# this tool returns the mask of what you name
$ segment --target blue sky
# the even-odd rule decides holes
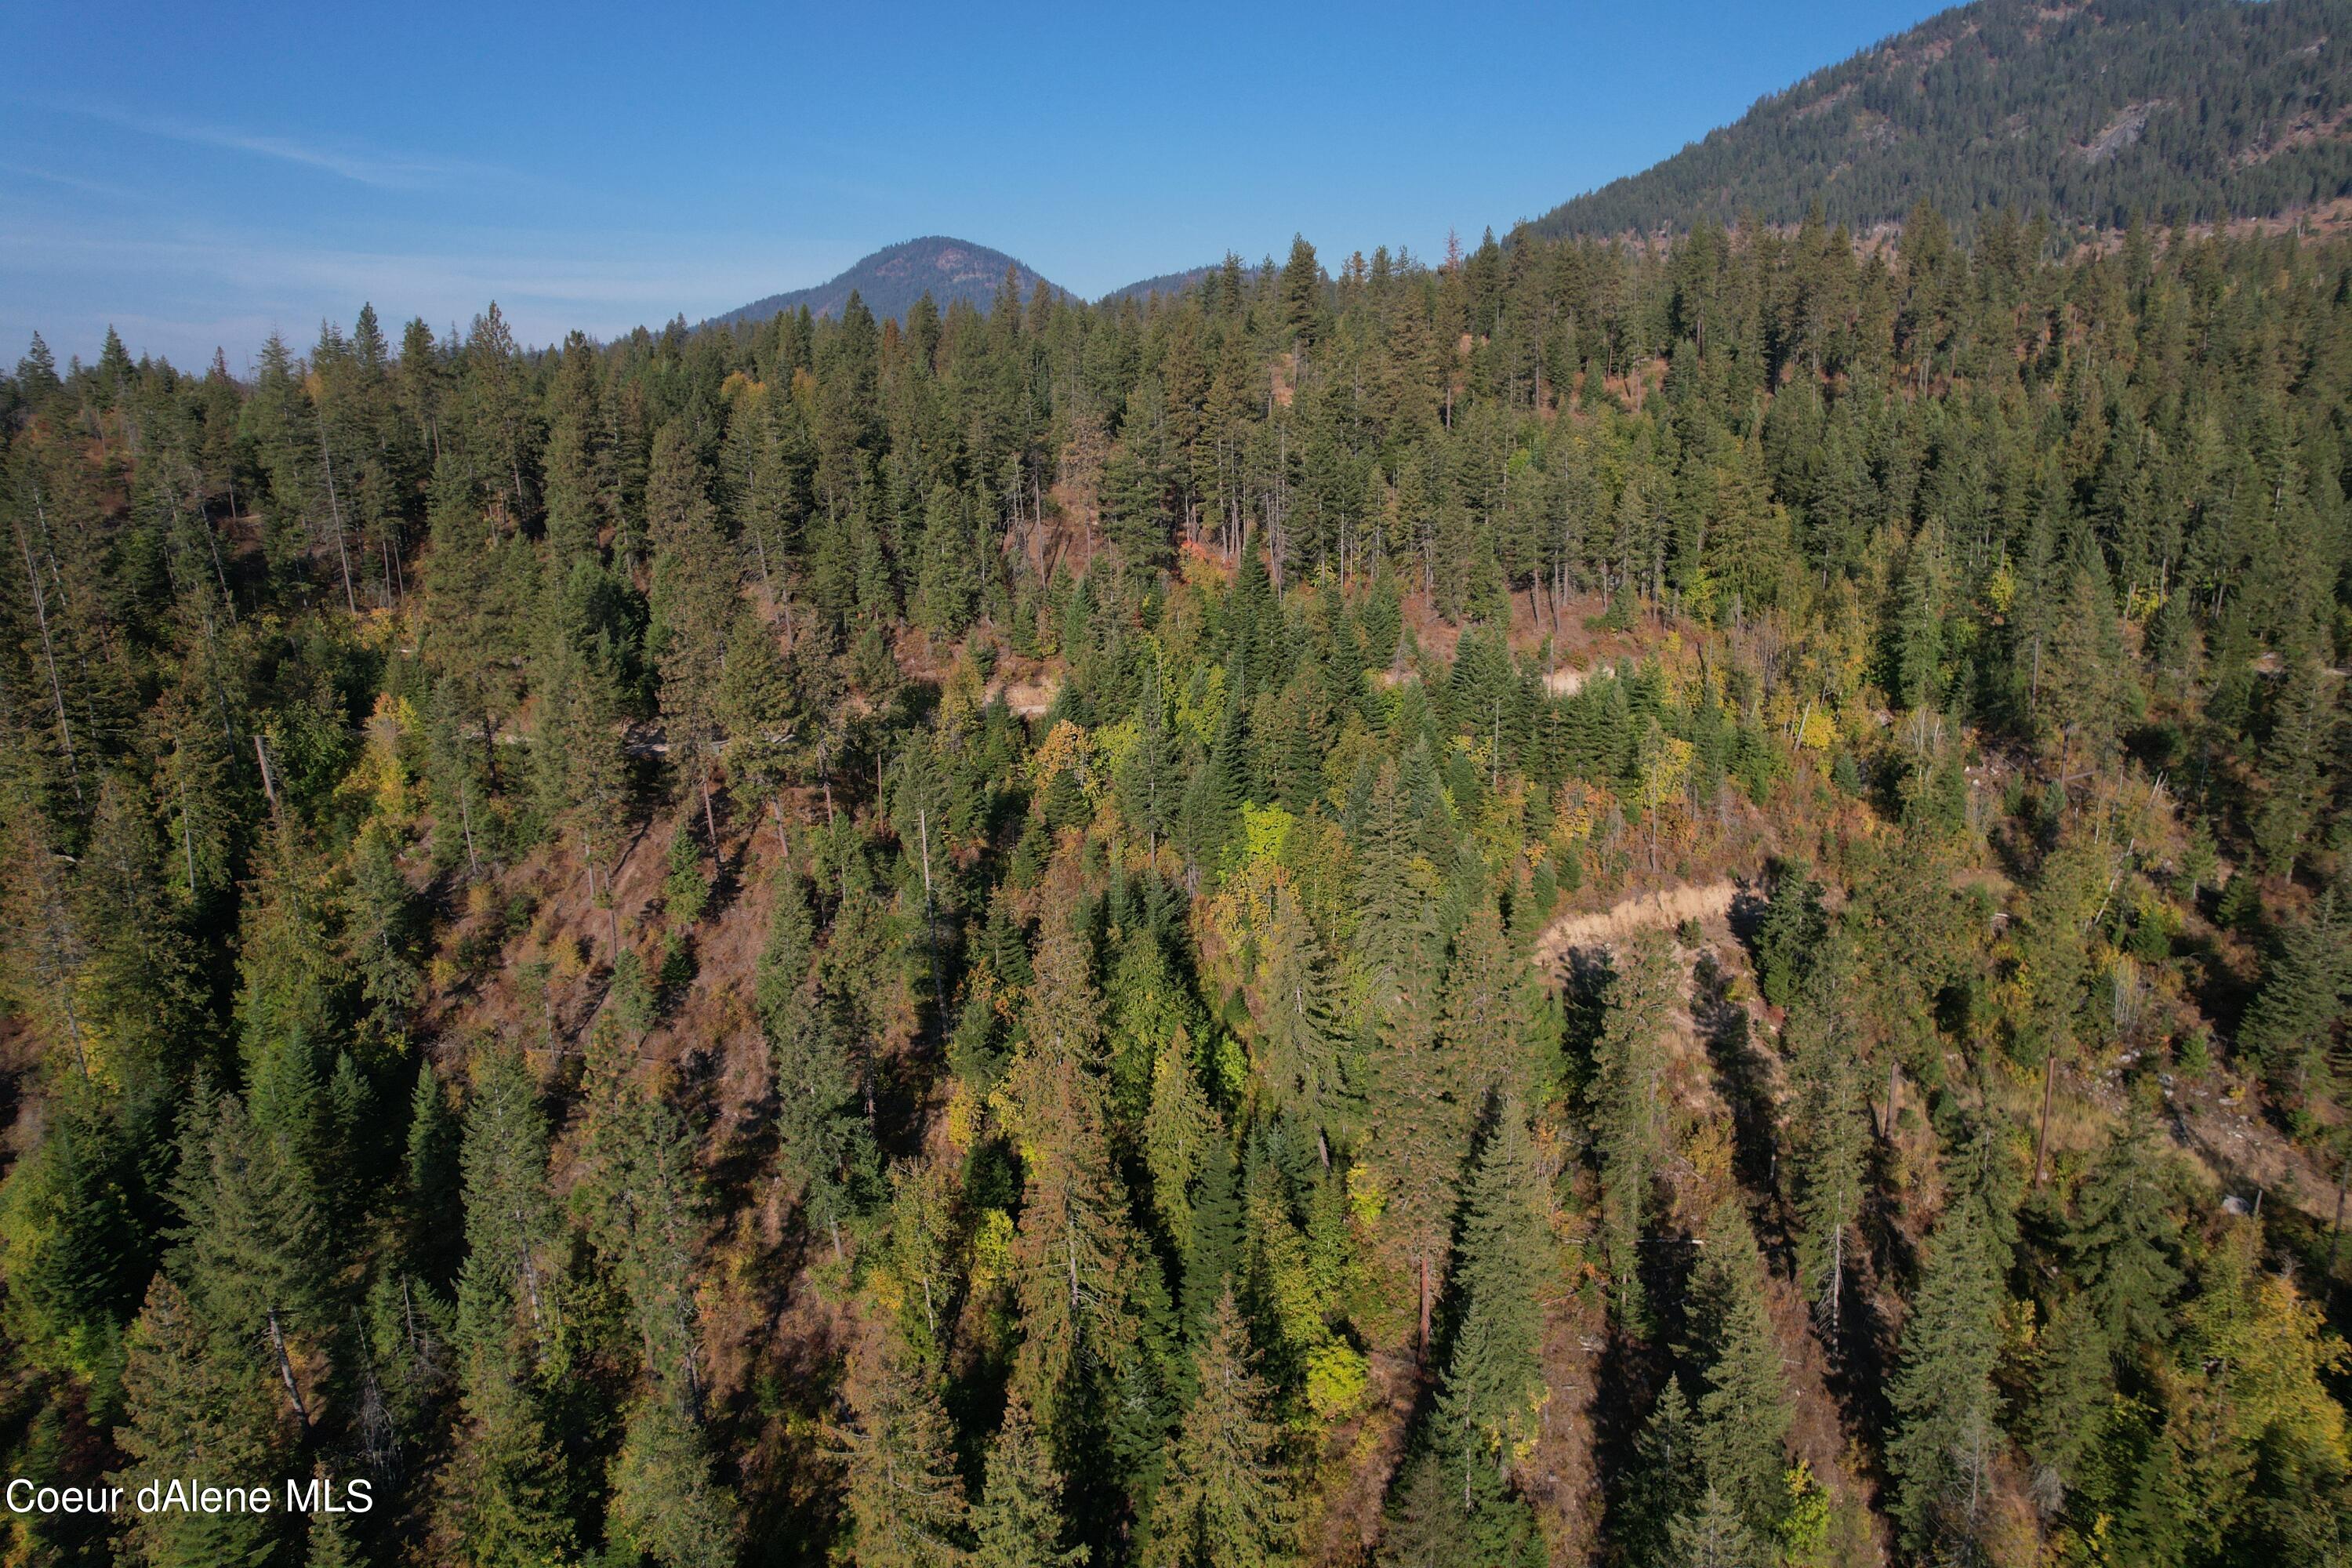
[[[1770,92],[1938,9],[1924,0],[1646,0],[1642,5],[1290,6],[1191,0],[1178,6],[717,6],[687,20],[615,6],[40,5],[12,0],[0,69],[0,360],[11,362],[37,328],[59,355],[93,353],[110,321],[132,349],[200,364],[219,343],[240,369],[274,326],[300,347],[371,300],[390,325],[419,314],[441,329],[498,300],[527,343],[706,314],[827,277],[879,246],[923,233],[947,233],[1009,251],[1082,295],[1223,255],[1279,253],[1300,230],[1331,260],[1382,242],[1434,254],[1451,226],[1470,238],[1657,160]]]

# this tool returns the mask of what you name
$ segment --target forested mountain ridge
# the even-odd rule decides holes
[[[711,319],[705,326],[722,327],[748,321],[764,321],[782,312],[804,309],[820,317],[838,317],[854,292],[878,318],[902,320],[919,300],[928,296],[939,309],[961,300],[985,311],[1011,272],[1018,297],[1024,299],[1045,281],[1038,274],[1005,253],[961,240],[934,236],[902,241],[872,253],[825,283],[767,297]]]
[[[1818,204],[1829,221],[1858,231],[1896,222],[1918,201],[1935,205],[1965,232],[1979,216],[2007,208],[2071,226],[2123,228],[2134,216],[2181,224],[2316,210],[2352,194],[2352,0],[2109,0],[2098,5],[1978,0],[1940,15],[1769,98],[1668,160],[1570,201],[1533,222],[1535,234],[1648,234],[1706,220],[1729,226],[1748,216],[1792,226]]]
[[[1181,269],[1140,279],[1112,290],[1097,302],[1103,305],[1114,305],[1129,299],[1141,302],[1155,295],[1176,295],[1190,292],[1210,275],[1219,269],[1217,265],[1212,264]]]
[[[37,340],[0,395],[0,1468],[57,1483],[330,1476],[374,1487],[369,1513],[0,1514],[10,1558],[31,1563],[1260,1568],[1277,1565],[2340,1564],[2352,1548],[2341,1200],[2352,1152],[2352,795],[2342,670],[2352,658],[2352,242],[2151,230],[2075,249],[1999,214],[1964,247],[1923,207],[1891,246],[1701,225],[1676,246],[1492,240],[1433,268],[1374,256],[1220,268],[1183,295],[1097,308],[1055,294],[651,332],[524,352],[494,305],[450,338],[360,314],[240,379],[105,353],[61,371]]]

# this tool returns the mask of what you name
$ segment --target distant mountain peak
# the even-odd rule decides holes
[[[769,296],[709,319],[704,325],[727,326],[806,307],[814,316],[838,316],[854,291],[876,317],[901,319],[926,292],[942,311],[959,300],[987,310],[1010,268],[1014,272],[1022,297],[1026,300],[1041,283],[1058,293],[1064,290],[1011,256],[978,243],[945,236],[924,236],[890,245],[869,255],[825,283]]]

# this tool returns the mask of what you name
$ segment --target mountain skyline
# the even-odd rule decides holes
[[[350,323],[362,301],[445,335],[496,300],[520,342],[551,345],[574,328],[607,339],[683,314],[688,323],[834,276],[881,245],[920,235],[952,235],[1012,253],[1084,299],[1225,254],[1280,257],[1297,231],[1333,256],[1385,243],[1434,255],[1450,226],[1471,237],[1666,155],[1772,90],[1931,12],[1933,0],[1801,0],[1768,16],[1718,0],[1665,0],[1641,12],[1496,10],[1486,26],[1440,29],[1401,4],[1360,8],[1343,30],[1317,16],[1209,3],[1179,29],[1150,17],[1045,7],[1026,28],[985,28],[963,12],[916,5],[891,34],[950,43],[917,50],[886,44],[854,10],[659,21],[623,11],[477,13],[425,0],[381,34],[276,22],[227,32],[181,11],[137,0],[118,13],[117,47],[94,51],[70,10],[27,13],[0,72],[0,345],[12,361],[38,328],[59,357],[96,355],[110,321],[131,350],[201,366],[220,343],[241,372],[273,329],[307,346],[324,320]],[[1471,84],[1507,111],[1438,113],[1409,138],[1381,132],[1398,107],[1365,95],[1380,81]],[[1142,58],[1186,91],[1182,125],[1133,82]]]
[[[1832,65],[1819,59],[1678,150],[1626,170],[1598,172],[1582,192],[1515,221],[1499,209],[1467,213],[1433,235],[1368,239],[1303,221],[1244,244],[1238,222],[1211,244],[1188,244],[1196,259],[1234,252],[1249,266],[1284,252],[1294,232],[1316,244],[1328,269],[1379,244],[1434,256],[1451,232],[1471,246],[1482,229],[1549,235],[1646,232],[1672,220],[1736,222],[1744,211],[1789,226],[1819,200],[1831,220],[1863,226],[1891,222],[1923,195],[1957,208],[2014,205],[2074,224],[2117,223],[2131,210],[2202,219],[2220,210],[2265,215],[2339,198],[2352,184],[2352,118],[2340,80],[2352,38],[2352,0],[2275,0],[2256,9],[2198,0],[2134,0],[2101,10],[1977,0],[1882,37]],[[928,288],[942,309],[959,298],[983,308],[1012,263],[1026,296],[1042,279],[1076,298],[1116,300],[1192,287],[1214,263],[1169,270],[1163,255],[1147,277],[1093,291],[1081,258],[1048,255],[1045,236],[995,233],[1010,251],[940,223],[842,265],[842,243],[706,235],[682,261],[671,246],[625,230],[600,235],[590,255],[532,244],[507,258],[437,257],[411,267],[373,256],[322,301],[317,319],[342,323],[364,299],[387,314],[453,331],[495,299],[522,343],[549,347],[575,327],[604,340],[671,321],[723,325],[807,304],[819,314],[836,312],[854,289],[878,316],[899,317]],[[110,309],[59,322],[0,291],[0,334],[43,331],[58,358],[91,358],[110,326],[131,350],[201,364],[217,342],[243,370],[272,331],[306,342],[307,319],[278,303],[178,336],[155,315]],[[466,167],[244,136],[215,127],[99,116],[140,132],[292,165],[384,194],[475,178]],[[196,271],[233,268],[251,257],[244,245],[219,237],[194,245],[143,244]],[[0,274],[37,250],[69,258],[78,248],[33,222],[0,242]],[[319,250],[296,267],[305,291],[349,266]],[[100,188],[53,172],[0,163],[0,197],[10,177]],[[635,304],[598,302],[617,272]],[[923,246],[943,253],[908,263]],[[1047,258],[1045,271],[1014,256]],[[778,289],[811,273],[824,280]]]
[[[1041,284],[1060,292],[1068,292],[1003,251],[949,236],[922,236],[884,247],[823,283],[770,295],[708,319],[699,325],[718,328],[805,307],[815,316],[838,316],[854,292],[877,318],[899,318],[927,293],[942,310],[959,300],[985,310],[1011,268],[1024,300]]]

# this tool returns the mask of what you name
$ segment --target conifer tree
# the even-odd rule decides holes
[[[1240,1275],[1244,1223],[1234,1150],[1221,1123],[1212,1123],[1199,1182],[1192,1198],[1188,1225],[1188,1243],[1183,1257],[1181,1317],[1190,1336],[1197,1342],[1212,1330],[1215,1304]]]
[[[1775,879],[1772,896],[1756,932],[1755,942],[1759,985],[1766,1001],[1785,1010],[1795,1004],[1801,983],[1828,932],[1821,903],[1822,887],[1800,866],[1782,866]]]
[[[467,1110],[460,1158],[467,1252],[459,1280],[460,1333],[469,1349],[504,1345],[517,1328],[534,1353],[553,1336],[559,1309],[550,1256],[557,1237],[556,1219],[546,1184],[548,1135],[545,1119],[520,1052],[490,1046],[476,1055],[473,1093]]]
[[[278,1406],[243,1357],[223,1352],[181,1290],[167,1276],[158,1275],[127,1338],[124,1372],[125,1421],[115,1439],[128,1463],[111,1480],[129,1493],[151,1482],[187,1481],[195,1474],[245,1477],[279,1476],[292,1456]],[[238,1510],[208,1511],[193,1507],[131,1511],[125,1543],[133,1560],[156,1568],[186,1568],[196,1563],[261,1564],[270,1561],[280,1546],[278,1515]]]
[[[591,1238],[630,1305],[648,1377],[656,1392],[685,1417],[699,1416],[702,1393],[701,1338],[694,1291],[692,1238],[697,1228],[700,1192],[690,1135],[676,1107],[648,1095],[632,1072],[634,1055],[616,1030],[599,1027],[591,1042],[587,1103],[579,1135],[581,1175],[573,1193]],[[677,1445],[666,1439],[656,1447],[664,1451]]]
[[[566,341],[552,391],[553,415],[543,458],[547,542],[551,563],[557,574],[568,573],[573,562],[601,552],[604,531],[614,521],[619,478],[614,471],[593,349],[583,333],[573,332]]]
[[[926,502],[921,540],[921,555],[911,614],[915,621],[942,639],[954,638],[970,624],[979,594],[979,558],[967,520],[968,500],[942,482],[933,488]]]
[[[2290,1279],[2259,1268],[2263,1238],[2260,1222],[2227,1224],[2203,1259],[2196,1294],[2183,1310],[2177,1350],[2174,1427],[2167,1432],[2178,1473],[2168,1517],[2157,1513],[2149,1535],[2216,1555],[2231,1548],[2283,1553],[2283,1560],[2323,1562],[2343,1543],[2347,1500],[2352,1499],[2352,1467],[2345,1463],[2346,1425],[2343,1409],[2320,1388],[2320,1370],[2342,1358],[2340,1345],[2324,1336],[2319,1304],[2304,1299]]]
[[[404,1030],[422,974],[415,956],[412,898],[388,833],[373,824],[362,830],[354,847],[352,880],[346,894],[344,932],[359,978],[361,999],[375,1013],[388,1032]]]
[[[438,1478],[441,1491],[436,1529],[451,1554],[471,1563],[519,1568],[561,1560],[575,1548],[574,1497],[556,1435],[549,1431],[544,1397],[511,1347],[479,1342],[467,1350],[461,1380],[463,1424],[453,1463]]]
[[[863,1114],[840,1012],[830,1005],[814,968],[814,922],[803,878],[789,867],[782,871],[768,940],[755,978],[755,1004],[769,1041],[771,1070],[779,1103],[777,1124],[779,1176],[802,1205],[809,1225],[823,1227],[837,1253],[840,1227],[862,1202],[879,1168],[871,1127]]]
[[[177,1081],[193,1064],[204,1016],[197,952],[165,888],[162,851],[144,793],[124,773],[110,773],[100,786],[74,891],[71,924],[88,937],[88,960],[77,987],[80,1023],[115,1060],[100,1064],[106,1077],[127,1087]]]
[[[1411,1037],[1411,1022],[1433,993],[1431,936],[1434,927],[1427,894],[1435,871],[1415,841],[1415,812],[1407,784],[1394,762],[1383,762],[1369,783],[1355,839],[1353,901],[1358,914],[1354,956],[1370,989],[1373,1012],[1392,1038]]]
[[[1669,952],[1655,936],[1638,940],[1626,957],[1627,967],[1612,984],[1607,1019],[1595,1050],[1595,1072],[1591,1098],[1601,1160],[1601,1224],[1610,1277],[1612,1314],[1625,1326],[1638,1330],[1647,1318],[1638,1247],[1651,1210],[1651,1190],[1664,1156],[1660,1078],[1664,1065],[1660,1041],[1669,998]]]
[[[1671,1375],[1637,1437],[1633,1462],[1612,1517],[1622,1521],[1618,1530],[1630,1563],[1646,1564],[1671,1563],[1670,1524],[1697,1506],[1706,1490],[1705,1469],[1696,1421],[1678,1375]]]
[[[1160,935],[1146,924],[1127,932],[1107,990],[1111,1012],[1107,1047],[1114,1110],[1125,1139],[1133,1140],[1161,1089],[1161,1067],[1191,1076],[1192,1044],[1205,1026],[1175,974]],[[1170,1092],[1199,1094],[1196,1077],[1189,1092],[1173,1079],[1166,1086]],[[1180,1054],[1171,1058],[1168,1053],[1181,1043]]]
[[[1024,1401],[1017,1394],[1008,1400],[1002,1426],[989,1449],[983,1495],[972,1516],[977,1545],[971,1558],[972,1568],[1079,1568],[1090,1556],[1086,1545],[1063,1546],[1066,1530],[1063,1508],[1063,1482]]]
[[[718,715],[726,733],[726,763],[731,784],[750,794],[769,815],[776,826],[780,852],[783,850],[784,822],[780,795],[792,773],[795,737],[802,717],[789,673],[771,629],[748,611],[739,614],[726,645],[726,665],[718,697]]]
[[[1705,1386],[1696,1403],[1701,1454],[1711,1493],[1717,1494],[1759,1539],[1769,1538],[1787,1500],[1785,1440],[1792,1420],[1793,1402],[1764,1292],[1765,1266],[1738,1198],[1726,1199],[1710,1221],[1701,1260],[1693,1274],[1691,1321],[1696,1339],[1705,1349]]]
[[[1867,1119],[1853,1010],[1854,965],[1842,939],[1825,946],[1793,998],[1781,1039],[1789,1059],[1793,1105],[1788,1127],[1790,1189],[1797,1212],[1797,1279],[1834,1342],[1841,1325],[1845,1275],[1858,1240],[1866,1186]]]
[[[2274,870],[2289,873],[2305,851],[2326,799],[2322,789],[2324,759],[2336,748],[2339,725],[2339,676],[2307,657],[2291,666],[2269,737],[2259,758],[2269,789],[2252,823],[2255,843]]]
[[[1738,1510],[1729,1498],[1709,1485],[1696,1508],[1674,1518],[1669,1530],[1670,1548],[1678,1568],[1769,1568],[1775,1558],[1742,1520]]]
[[[1467,1193],[1455,1280],[1465,1309],[1438,1401],[1439,1419],[1465,1477],[1465,1502],[1470,1500],[1470,1469],[1507,1475],[1520,1447],[1534,1439],[1549,1394],[1541,1358],[1545,1300],[1552,1286],[1548,1195],[1519,1101],[1507,1100],[1499,1110]]]
[[[647,644],[660,674],[660,704],[673,756],[682,774],[698,788],[710,847],[718,843],[710,780],[720,732],[726,639],[735,619],[738,584],[735,557],[720,531],[719,516],[688,434],[676,420],[656,436],[647,481],[647,521],[655,547]]]
[[[1061,1444],[1069,1435],[1066,1420],[1087,1376],[1115,1373],[1139,1350],[1130,1299],[1143,1251],[1129,1215],[1126,1191],[1109,1146],[1100,1009],[1083,935],[1071,920],[1048,916],[1025,1015],[1026,1037],[1009,1070],[1004,1089],[1010,1128],[1023,1150],[1025,1181],[1023,1210],[1013,1240],[1012,1266],[1024,1333],[1013,1375],[1045,1428]],[[1049,876],[1049,885],[1067,885],[1076,868],[1063,860]]]
[[[2332,889],[2323,894],[2311,916],[2289,922],[2240,1032],[2240,1045],[2274,1084],[2303,1089],[2320,1066],[2346,994],[2352,992],[2352,951]]]
[[[710,1476],[710,1460],[702,1434],[667,1393],[655,1392],[638,1401],[630,1412],[623,1441],[611,1471],[610,1526],[614,1536],[663,1568],[726,1568],[737,1560],[738,1527],[733,1501]]]
[[[121,1333],[152,1268],[152,1251],[134,1208],[137,1172],[124,1138],[92,1090],[63,1095],[51,1104],[42,1139],[15,1163],[0,1187],[0,1274],[7,1330],[30,1363],[77,1373],[92,1385],[91,1396],[103,1404],[120,1370]]]
[[[2033,1483],[2037,1501],[2048,1511],[2056,1509],[2084,1480],[2085,1464],[2099,1446],[2112,1386],[2111,1342],[2085,1298],[2076,1295],[2063,1300],[2037,1329],[2031,1405],[2022,1413],[2021,1437],[2034,1468]]]
[[[1479,1090],[1531,1103],[1549,1087],[1550,1067],[1533,1037],[1532,1021],[1539,1016],[1529,985],[1529,965],[1514,951],[1494,900],[1481,900],[1457,935],[1445,979],[1440,1030],[1449,1047],[1461,1052]]]
[[[1474,1532],[1465,1528],[1460,1484],[1439,1455],[1425,1452],[1409,1458],[1401,1468],[1390,1497],[1387,1517],[1376,1561],[1383,1568],[1484,1568],[1487,1561]]]
[[[2088,1303],[2109,1343],[2159,1342],[2169,1334],[2171,1300],[2182,1279],[2169,1254],[2179,1238],[2164,1173],[2142,1121],[2136,1119],[2116,1132],[2100,1154],[2082,1189],[2069,1242]]]
[[[540,1372],[559,1331],[561,1305],[551,1256],[557,1228],[546,1187],[547,1131],[534,1088],[518,1051],[491,1047],[478,1054],[461,1152],[467,1252],[457,1284],[457,1335],[463,1426],[455,1465],[443,1474],[436,1527],[469,1562],[520,1567],[567,1552],[576,1539],[571,1480],[549,1418]]]
[[[1294,1501],[1279,1455],[1280,1430],[1269,1415],[1270,1393],[1252,1367],[1247,1332],[1230,1290],[1220,1300],[1196,1363],[1197,1394],[1168,1446],[1165,1470],[1153,1509],[1151,1530],[1139,1558],[1145,1568],[1269,1568],[1294,1560]]]
[[[860,1357],[849,1392],[853,1424],[836,1434],[846,1470],[846,1501],[855,1530],[854,1558],[864,1568],[952,1568],[968,1561],[969,1505],[955,1468],[951,1424],[920,1366],[909,1363],[895,1335],[877,1335]]]
[[[294,1364],[300,1344],[334,1327],[327,1263],[337,1252],[310,1170],[298,1149],[257,1125],[238,1097],[215,1094],[200,1081],[184,1123],[173,1196],[183,1220],[166,1267],[184,1290],[184,1307],[232,1359],[241,1360],[266,1386],[275,1386],[300,1425],[309,1426],[310,1400]]]
[[[1211,1141],[1223,1142],[1223,1129],[1202,1088],[1192,1062],[1192,1046],[1189,1036],[1181,1025],[1168,1033],[1152,1067],[1150,1107],[1143,1127],[1145,1166],[1150,1174],[1152,1207],[1180,1261],[1189,1257],[1192,1242],[1192,1208],[1194,1184],[1212,1162]]]
[[[314,1510],[310,1517],[304,1568],[362,1568],[364,1559],[345,1514],[321,1510]]]
[[[1353,1089],[1349,1082],[1342,1040],[1329,994],[1323,947],[1293,889],[1285,881],[1273,888],[1271,924],[1261,938],[1252,997],[1265,1058],[1260,1070],[1278,1112],[1294,1117],[1314,1139],[1324,1165],[1328,1166],[1335,1140],[1343,1145],[1352,1117]]]
[[[1445,1045],[1429,1031],[1419,1031],[1384,1047],[1374,1062],[1379,1074],[1366,1163],[1377,1174],[1383,1197],[1382,1220],[1407,1268],[1418,1319],[1417,1349],[1425,1356],[1431,1350],[1433,1312],[1451,1253],[1454,1208],[1480,1104],[1465,1054]]]
[[[592,899],[600,898],[595,886],[601,870],[605,883],[600,899],[608,905],[608,929],[613,950],[618,951],[617,910],[613,910],[609,858],[618,847],[618,828],[626,806],[628,781],[623,734],[624,716],[620,690],[605,663],[584,653],[567,637],[559,637],[541,675],[543,711],[532,754],[542,805],[566,837],[578,839]]]
[[[1990,1501],[1993,1471],[2002,1434],[1998,1424],[2001,1402],[1991,1379],[2001,1350],[1997,1310],[2001,1290],[1985,1221],[1972,1198],[1956,1197],[1930,1238],[1926,1273],[1902,1336],[1901,1359],[1888,1393],[1897,1421],[1885,1452],[1897,1486],[1890,1509],[1912,1551],[1927,1552],[1935,1542],[1956,1544],[1976,1541]]]

